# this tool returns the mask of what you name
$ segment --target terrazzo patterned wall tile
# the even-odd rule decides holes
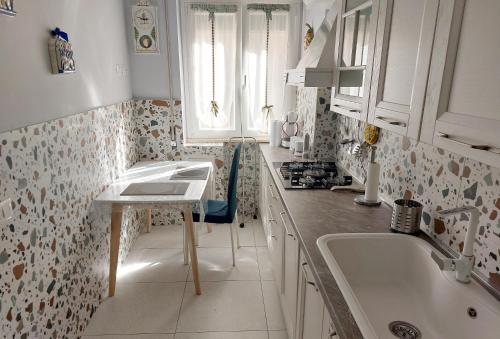
[[[330,111],[330,104],[331,88],[299,88],[297,92],[297,112],[299,116],[299,135],[304,136],[307,132],[310,136],[312,152],[312,157],[318,159],[332,159],[335,155],[336,136],[335,133],[335,117]]]
[[[179,100],[136,100],[136,126],[139,144],[138,151],[141,160],[170,160],[207,159],[213,161],[215,165],[215,183],[214,198],[222,200],[226,198],[227,181],[232,151],[227,145],[221,146],[184,146],[183,141],[182,118],[182,106]],[[258,180],[258,166],[254,166],[257,149],[254,145],[247,144],[241,156],[238,186],[239,211],[247,216],[252,216],[255,210],[256,202],[254,194]],[[176,211],[154,211],[153,221],[155,225],[164,224],[177,224],[183,222],[180,213]],[[171,145],[172,137],[172,132],[175,127],[177,147],[173,149]],[[245,170],[246,178],[243,178],[243,158],[245,154],[246,166]],[[246,195],[243,199],[243,184],[246,189]]]
[[[137,160],[133,101],[119,104],[0,134],[0,199],[12,198],[14,214],[8,225],[2,225],[0,237],[0,332],[4,338],[73,338],[79,336],[106,293],[109,250],[109,214],[92,204],[92,200],[115,178]],[[124,258],[138,233],[143,216],[140,212],[127,211],[122,228],[120,258]]]
[[[442,219],[435,211],[472,204],[481,210],[480,227],[475,241],[476,270],[488,278],[500,291],[500,170],[430,145],[419,143],[385,130],[381,130],[377,153],[377,161],[381,164],[380,193],[390,201],[404,197],[415,199],[423,204],[424,208],[421,226],[430,236],[457,251],[461,251],[468,222],[467,214]],[[360,180],[364,180],[367,157],[356,159],[350,154],[351,146],[336,144],[336,161]],[[355,137],[365,127],[363,122],[358,129],[358,123],[354,120],[337,114],[336,133],[339,138],[344,138],[346,130],[349,138]]]

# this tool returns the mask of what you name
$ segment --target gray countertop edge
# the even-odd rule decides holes
[[[282,148],[272,147],[267,144],[260,144],[261,153],[267,164],[284,206],[290,218],[293,227],[298,237],[301,249],[310,267],[326,306],[333,321],[340,339],[362,339],[363,336],[336,282],[320,252],[316,242],[319,237],[325,234],[344,233],[383,233],[390,232],[389,228],[392,211],[391,207],[384,203],[379,207],[366,207],[357,205],[352,201],[357,194],[349,192],[332,192],[328,190],[285,190],[273,166],[273,162],[290,161],[289,151]],[[346,220],[346,212],[356,214]],[[320,203],[314,200],[319,199]],[[339,212],[342,216],[338,216]]]

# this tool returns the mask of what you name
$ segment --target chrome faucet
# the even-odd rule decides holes
[[[433,251],[431,254],[432,259],[437,263],[441,270],[446,271],[456,271],[456,280],[463,283],[469,283],[471,278],[471,274],[474,264],[473,247],[477,230],[478,229],[480,212],[476,207],[470,206],[465,206],[457,208],[439,211],[438,214],[445,216],[449,216],[462,213],[469,213],[470,217],[469,224],[466,233],[463,249],[458,259],[444,259],[439,256]]]

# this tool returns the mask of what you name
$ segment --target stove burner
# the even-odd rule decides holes
[[[312,188],[327,189],[332,187],[338,180],[336,179],[337,175],[337,169],[334,162],[283,162],[279,167],[279,172],[283,181],[285,188]]]

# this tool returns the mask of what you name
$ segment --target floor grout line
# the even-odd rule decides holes
[[[267,334],[267,338],[269,339],[270,334],[269,333],[269,326],[265,304],[263,289],[262,278],[260,266],[260,263],[257,251],[257,246],[255,246],[256,255],[258,272],[259,278],[259,282],[261,291],[263,306],[264,311],[264,315],[266,322]],[[252,228],[252,232],[254,236],[254,241],[256,245],[255,229],[253,228]]]

